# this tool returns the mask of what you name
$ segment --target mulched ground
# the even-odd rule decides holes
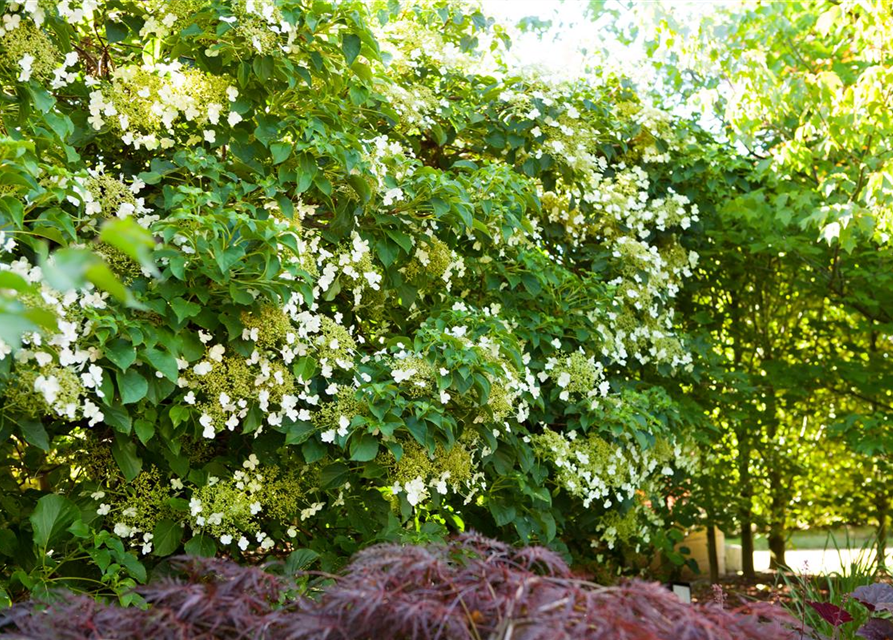
[[[721,576],[719,584],[722,589],[726,602],[730,604],[738,602],[740,598],[781,603],[791,600],[786,586],[783,581],[779,581],[776,573],[758,573],[754,579],[747,579],[739,575]],[[705,602],[714,601],[716,596],[714,587],[707,578],[692,583],[692,598],[694,602]]]

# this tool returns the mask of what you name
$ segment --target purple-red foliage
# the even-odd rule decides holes
[[[855,635],[866,640],[889,640],[893,639],[893,624],[890,620],[878,618],[871,618],[856,631]]]
[[[851,593],[852,597],[864,605],[869,611],[882,610],[893,611],[893,586],[885,583],[875,583],[875,584],[859,586]]]
[[[827,622],[833,626],[836,627],[853,620],[853,616],[846,610],[832,603],[808,601],[805,603],[812,608]]]
[[[201,558],[178,558],[172,563],[179,576],[161,578],[138,590],[152,606],[145,610],[102,604],[87,596],[67,594],[47,606],[36,603],[21,604],[6,612],[0,611],[0,628],[5,631],[1,638],[39,640],[205,640],[273,637],[267,633],[288,611],[276,606],[284,587],[280,579],[258,568],[241,566],[228,560]],[[16,631],[6,631],[3,627],[12,627]]]
[[[144,611],[99,604],[87,598],[71,596],[43,611],[34,606],[14,608],[7,624],[13,630],[0,637],[39,640],[208,640],[244,638],[278,640],[480,640],[743,640],[794,640],[796,621],[780,608],[762,602],[729,610],[715,604],[691,605],[680,602],[671,592],[656,584],[634,581],[608,588],[577,579],[558,555],[539,547],[515,548],[469,533],[446,545],[412,546],[380,545],[358,553],[333,586],[328,587],[318,599],[303,598],[278,605],[291,586],[287,580],[222,560],[182,559],[175,563],[182,575],[161,580],[140,591],[153,606]]]

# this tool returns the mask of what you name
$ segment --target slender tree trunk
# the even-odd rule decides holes
[[[738,451],[739,480],[741,487],[741,498],[739,504],[739,519],[741,527],[742,569],[745,578],[755,578],[755,572],[753,558],[754,549],[753,526],[753,488],[750,470],[750,444],[746,436],[739,438]]]
[[[784,531],[770,531],[768,539],[770,554],[770,570],[776,570],[787,566],[785,558],[786,542]]]
[[[770,472],[770,481],[774,489],[771,504],[771,508],[768,540],[770,552],[770,569],[777,569],[787,566],[785,557],[786,543],[785,525],[787,504],[786,491],[779,486],[783,481],[778,472]]]
[[[719,567],[717,543],[716,528],[711,519],[708,519],[707,528],[707,547],[709,567],[709,574],[711,583],[715,584],[719,582]]]
[[[775,570],[786,566],[785,554],[786,538],[785,532],[787,509],[790,490],[790,483],[783,473],[783,455],[779,451],[778,437],[779,421],[777,410],[777,395],[774,386],[768,384],[765,395],[766,399],[765,420],[768,450],[765,455],[768,468],[768,476],[771,495],[769,515],[769,534],[768,539],[770,554],[770,570]],[[769,362],[772,357],[766,357],[763,362]]]
[[[875,484],[879,489],[875,497],[876,518],[878,522],[876,547],[877,555],[877,571],[886,573],[887,522],[889,511],[889,497],[885,490],[887,464],[875,462],[876,478],[880,481]],[[876,358],[878,350],[877,342],[878,338],[878,331],[872,330],[870,338],[870,344],[871,358]],[[872,410],[876,412],[878,408],[877,402],[873,401],[871,404]]]
[[[878,571],[886,571],[886,565],[887,529],[887,522],[889,511],[889,499],[882,488],[880,493],[876,496],[875,505],[878,524],[877,533],[877,567]]]
[[[753,559],[754,548],[753,527],[753,486],[750,463],[751,451],[751,441],[745,424],[738,423],[736,431],[737,448],[738,479],[740,491],[740,499],[738,503],[738,517],[741,528],[740,533],[742,552],[742,572],[745,578],[755,578],[755,573]],[[736,334],[733,340],[733,358],[735,371],[741,371],[745,347],[740,335]],[[729,309],[733,327],[741,327],[741,314],[738,297],[732,294]]]

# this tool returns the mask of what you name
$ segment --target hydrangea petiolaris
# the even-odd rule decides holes
[[[0,519],[20,540],[56,550],[32,575],[35,584],[65,578],[70,557],[90,557],[92,579],[102,581],[101,546],[133,581],[162,555],[180,549],[253,558],[311,547],[329,565],[371,539],[443,535],[467,522],[510,540],[548,542],[570,554],[589,554],[591,542],[629,536],[661,544],[654,522],[673,518],[655,499],[648,508],[638,492],[663,493],[666,469],[683,479],[690,462],[683,445],[693,420],[672,397],[693,361],[675,320],[676,296],[697,262],[684,241],[698,223],[700,184],[678,177],[699,155],[688,129],[675,128],[671,117],[643,106],[617,79],[554,83],[528,70],[514,73],[503,62],[505,31],[465,3],[428,0],[402,8],[393,3],[268,1],[150,2],[120,6],[98,0],[59,3],[21,3],[4,8],[0,81],[29,102],[16,136],[0,142],[2,167],[19,177],[0,191],[0,273],[3,299],[58,317],[56,330],[25,329],[21,343],[0,342],[0,399],[9,440],[0,446],[22,464],[5,469],[5,487],[28,486],[72,520],[43,541],[30,526],[34,494],[8,491],[12,516]],[[93,284],[65,280],[65,258],[89,246],[128,289],[117,300]],[[110,222],[144,228],[149,238],[133,253],[107,241]],[[601,527],[580,527],[564,515],[568,504],[603,522]],[[104,49],[91,40],[94,23],[107,26]],[[475,48],[484,34],[494,45],[486,53]]]

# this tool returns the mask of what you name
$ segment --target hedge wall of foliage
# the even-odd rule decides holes
[[[695,458],[690,415],[673,395],[693,368],[690,348],[676,330],[674,299],[697,260],[684,239],[696,230],[702,195],[719,170],[704,158],[704,135],[641,103],[622,80],[592,76],[571,84],[509,74],[500,61],[508,42],[499,26],[460,2],[364,3],[254,0],[41,1],[1,2],[0,295],[0,568],[7,596],[56,585],[122,594],[165,556],[182,551],[257,560],[271,555],[331,567],[357,548],[382,539],[426,539],[469,528],[510,541],[538,541],[583,559],[673,544],[671,496],[681,496]]]

